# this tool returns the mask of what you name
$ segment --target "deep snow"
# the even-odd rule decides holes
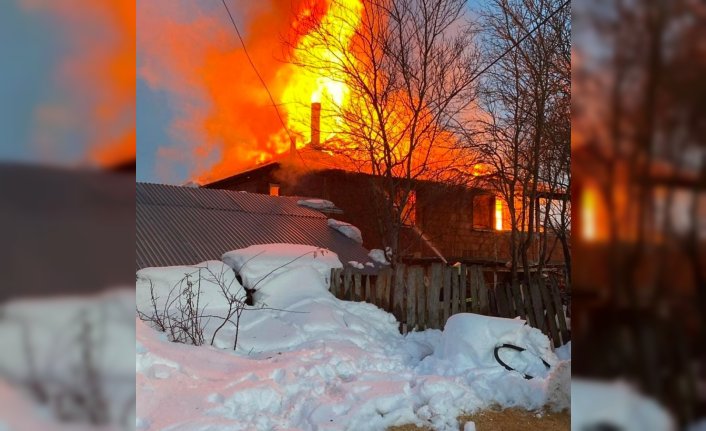
[[[237,352],[231,351],[236,329],[231,325],[219,333],[215,345],[222,348],[169,343],[165,336],[141,321],[137,321],[137,429],[156,429],[262,430],[278,429],[307,430],[383,430],[390,426],[410,423],[430,425],[439,430],[458,430],[457,416],[495,404],[535,409],[549,404],[554,407],[568,407],[569,361],[560,361],[552,351],[545,336],[518,320],[498,319],[468,314],[455,315],[444,332],[432,330],[401,335],[394,317],[371,304],[338,300],[328,290],[328,286],[318,270],[308,265],[298,265],[262,278],[262,269],[249,280],[258,280],[260,294],[255,305],[244,311],[239,328]],[[500,340],[504,342],[529,343],[527,347],[553,365],[551,370],[539,370],[537,379],[527,380],[518,372],[510,372],[486,359]],[[506,352],[503,359],[517,369],[537,369],[537,359],[532,355]],[[147,311],[150,303],[138,302],[138,309]]]
[[[14,300],[0,305],[0,338],[4,344],[0,356],[0,430],[52,430],[97,429],[89,424],[89,412],[104,411],[106,424],[104,430],[131,429],[135,420],[135,394],[133,360],[135,291],[122,287],[91,296],[73,296]],[[41,389],[45,397],[44,402],[37,399],[28,388]]]

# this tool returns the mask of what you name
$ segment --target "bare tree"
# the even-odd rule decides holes
[[[567,193],[570,179],[569,163],[570,143],[569,129],[570,65],[569,37],[570,33],[569,8],[566,2],[558,0],[494,0],[482,14],[487,61],[493,65],[482,78],[481,98],[486,114],[480,121],[482,131],[475,143],[491,173],[488,178],[489,184],[506,204],[510,226],[510,257],[512,283],[518,283],[520,261],[527,282],[530,274],[530,249],[536,242],[540,244],[538,264],[540,269],[547,254],[547,233],[552,226],[564,230],[568,227],[568,201],[562,197],[559,215],[552,224],[549,212],[556,197]],[[563,241],[563,248],[568,251],[568,241]],[[545,221],[540,221],[543,212]]]
[[[399,254],[400,230],[411,217],[415,180],[423,179],[454,181],[460,171],[452,167],[465,165],[457,149],[458,129],[474,100],[472,79],[477,63],[473,29],[466,19],[467,7],[466,0],[365,0],[361,3],[334,0],[328,8],[328,22],[318,21],[319,13],[310,13],[310,19],[301,18],[298,27],[308,29],[299,39],[293,62],[344,85],[347,96],[342,104],[330,103],[322,107],[322,114],[339,119],[335,130],[323,130],[324,135],[334,131],[336,138],[323,144],[324,148],[347,157],[355,169],[371,175],[371,187],[374,197],[371,202],[384,246],[389,247],[392,264],[396,262]]]

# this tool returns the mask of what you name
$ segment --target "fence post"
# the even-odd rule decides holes
[[[556,315],[557,313],[551,299],[551,295],[549,291],[549,287],[544,283],[540,277],[538,280],[540,291],[547,314],[547,318],[548,328],[555,347],[559,347],[561,345],[561,341],[557,327]]]
[[[357,301],[362,301],[362,274],[357,272],[353,274],[354,286],[354,300]]]
[[[565,318],[564,311],[561,300],[560,295],[559,289],[554,279],[550,279],[551,293],[555,308],[557,312],[557,315],[562,338],[562,343],[565,344],[569,341],[570,337]]]
[[[459,278],[460,300],[460,312],[464,314],[467,310],[467,285],[468,287],[467,280],[467,268],[465,265],[461,265],[460,270]]]
[[[346,268],[343,273],[343,294],[341,299],[349,301],[352,299],[352,274],[350,268]]]
[[[417,299],[417,323],[420,329],[427,329],[429,325],[427,309],[427,303],[429,295],[428,280],[430,279],[426,275],[423,267],[415,267],[415,279]]]
[[[511,317],[508,308],[508,301],[505,290],[505,286],[501,284],[497,284],[494,288],[498,314],[501,317]]]
[[[417,309],[416,305],[417,299],[417,291],[418,287],[415,279],[415,275],[417,267],[412,266],[407,268],[407,273],[405,295],[406,300],[405,304],[406,308],[406,319],[408,332],[413,330],[417,323]]]
[[[546,333],[546,328],[545,328],[543,311],[544,307],[542,303],[541,294],[539,291],[539,283],[535,280],[530,280],[530,292],[533,311],[534,311],[536,327],[542,331],[542,332]]]
[[[393,314],[399,322],[404,322],[406,318],[404,306],[405,286],[405,265],[400,263],[396,265],[395,272],[392,305]]]
[[[429,288],[427,300],[427,308],[429,317],[428,326],[429,328],[440,329],[439,315],[440,307],[440,296],[443,279],[443,265],[438,263],[432,263],[430,270]]]
[[[460,280],[460,271],[461,267],[452,267],[451,286],[452,293],[451,294],[451,315],[459,313],[459,309],[460,305],[459,302],[460,294],[459,290]]]
[[[331,292],[335,297],[339,298],[340,293],[341,281],[341,276],[342,268],[332,268],[331,272],[330,287]]]
[[[454,267],[444,266],[443,269],[443,301],[441,302],[442,312],[442,320],[440,323],[442,328],[444,326],[450,315],[451,297],[451,280],[453,276]]]
[[[511,281],[511,289],[512,291],[516,309],[516,316],[519,316],[521,319],[526,320],[527,316],[524,303],[521,286],[517,281]]]

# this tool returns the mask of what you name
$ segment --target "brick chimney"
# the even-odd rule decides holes
[[[320,145],[320,124],[321,106],[321,102],[313,102],[311,105],[311,138],[310,145],[315,148]]]

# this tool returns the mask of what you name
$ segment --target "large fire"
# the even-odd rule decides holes
[[[286,110],[288,127],[303,138],[297,146],[302,146],[311,141],[309,122],[310,114],[309,103],[319,103],[324,106],[335,106],[339,108],[348,102],[348,89],[342,77],[331,76],[331,72],[316,73],[308,68],[294,66],[282,95],[282,103]],[[340,52],[340,48],[347,46],[360,19],[360,13],[363,7],[359,0],[332,1],[318,23],[324,33],[336,34],[339,39],[336,44],[326,47],[319,46],[305,28],[294,52],[294,63],[313,63],[320,59],[336,62],[346,53]],[[330,139],[341,126],[341,119],[334,115],[324,115],[320,121],[320,129],[323,133],[322,140]],[[299,13],[293,26],[296,30],[301,26],[312,22],[311,18],[313,5],[309,5]],[[305,56],[310,58],[297,58]],[[342,26],[342,21],[347,24]]]
[[[248,56],[236,35],[220,2],[175,2],[168,0],[138,0],[138,28],[147,30],[138,32],[138,74],[154,93],[166,93],[173,120],[169,132],[168,144],[158,148],[156,172],[161,181],[174,181],[173,173],[187,167],[187,175],[201,183],[213,181],[253,167],[287,153],[294,144],[299,149],[319,140],[326,151],[360,144],[346,137],[346,132],[355,131],[348,118],[344,121],[340,112],[365,111],[366,106],[334,68],[310,67],[318,61],[330,66],[346,55],[348,63],[357,56],[351,56],[371,15],[363,0],[271,0],[258,3],[256,7],[246,8],[233,1],[228,3],[243,36]],[[409,102],[401,99],[387,107],[387,124],[399,124],[400,131],[389,130],[395,151],[403,152]],[[435,154],[430,158],[440,166],[448,166],[458,157],[448,154]],[[333,44],[323,45],[315,37],[323,31],[335,38]],[[422,112],[420,121],[434,121],[433,116]],[[317,125],[312,120],[312,113],[321,114]],[[260,76],[251,68],[249,59],[254,64]],[[259,78],[267,84],[269,95]]]

